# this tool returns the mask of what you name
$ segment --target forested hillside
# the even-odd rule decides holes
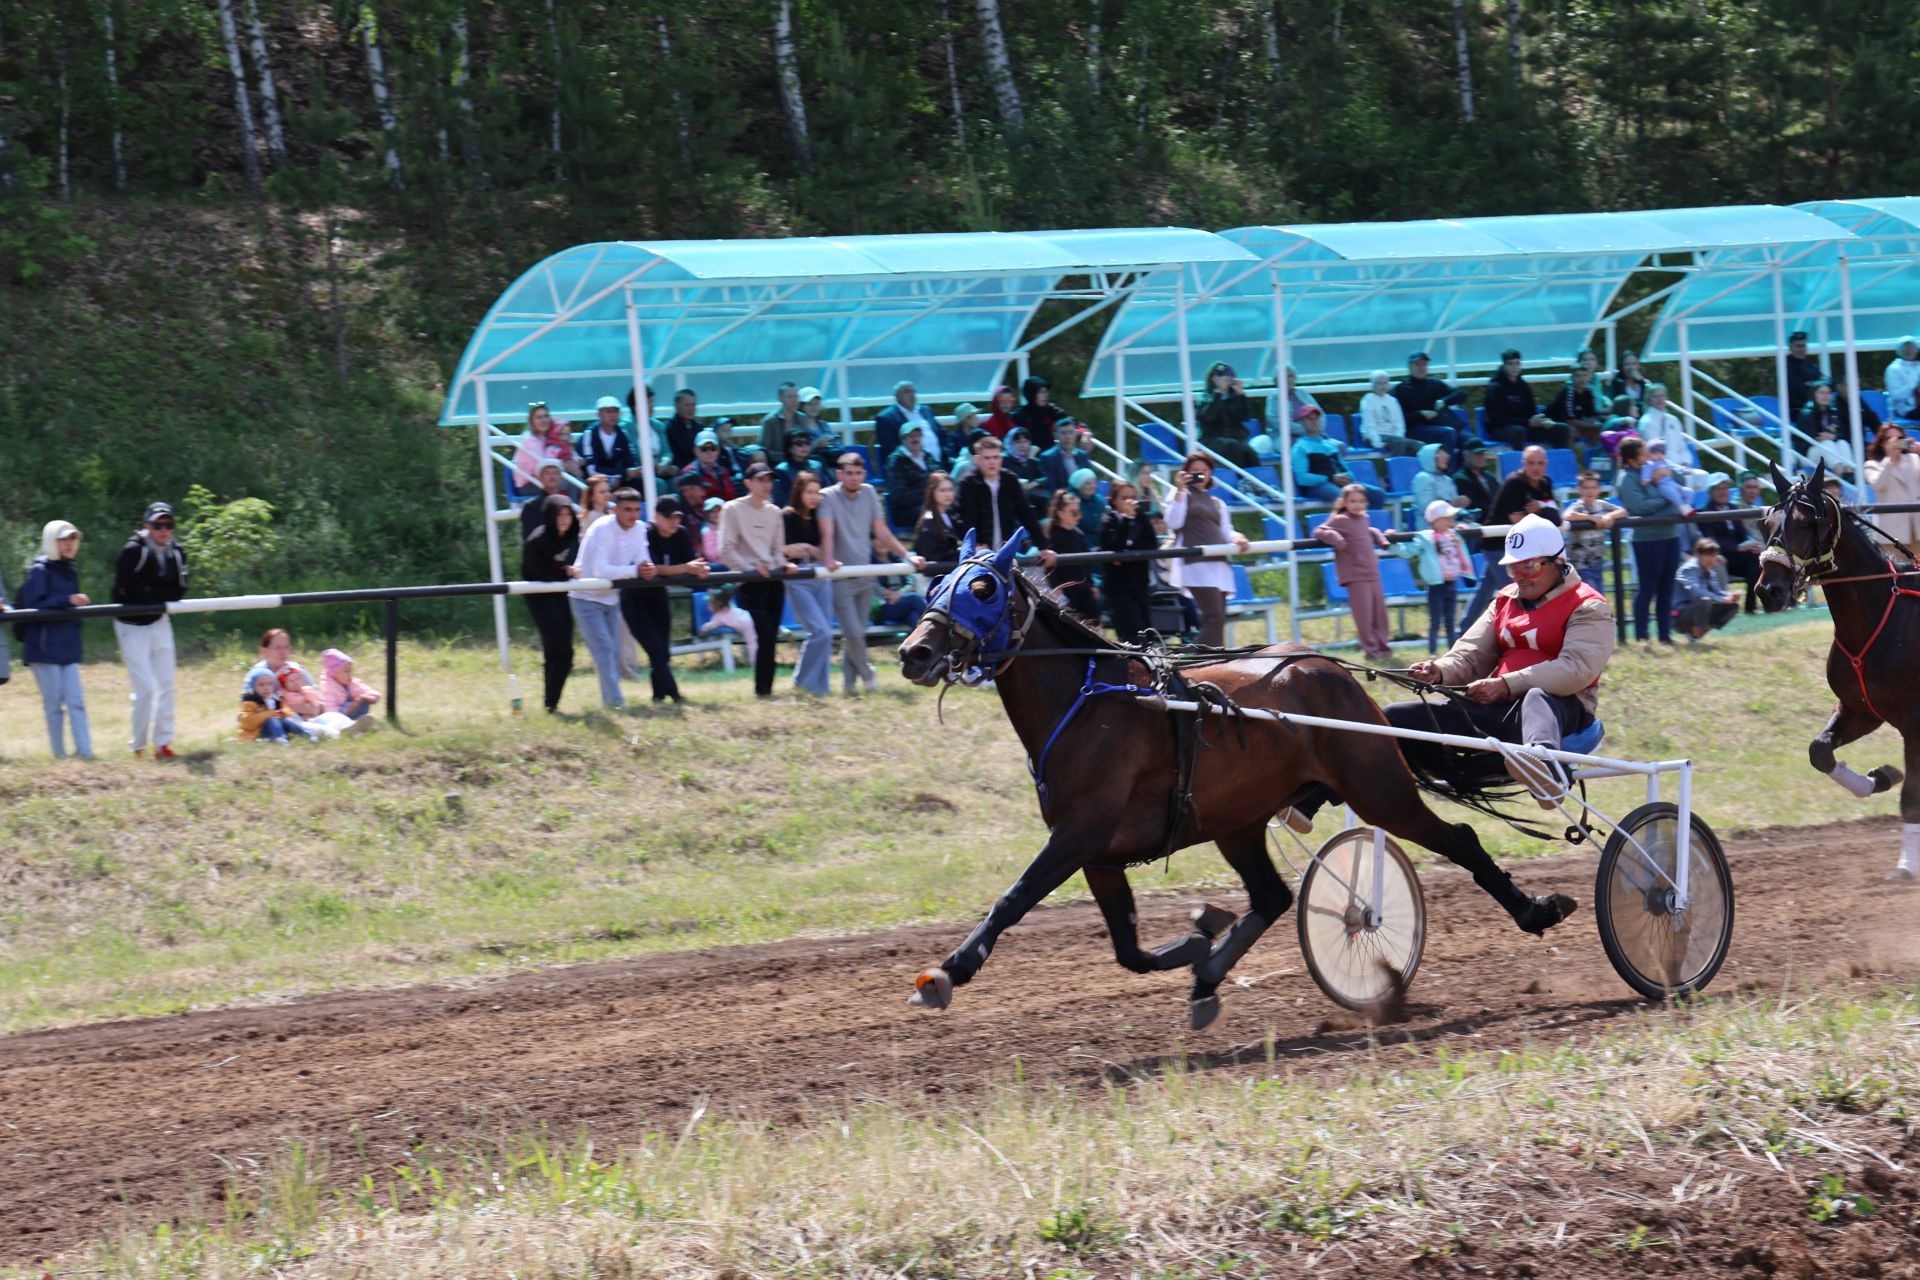
[[[547,251],[579,239],[714,236],[1415,217],[1807,199],[1920,191],[1910,120],[1920,83],[1920,8],[1852,0],[1450,0],[1239,3],[1162,0],[785,0],[583,4],[573,0],[0,0],[0,416],[0,569],[13,579],[42,522],[58,513],[83,525],[98,565],[150,496],[182,497],[190,483],[274,503],[282,543],[271,564],[237,567],[231,587],[269,574],[279,586],[473,574],[480,564],[469,443],[430,428],[446,370],[497,288]]]

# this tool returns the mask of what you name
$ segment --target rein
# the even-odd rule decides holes
[[[1857,653],[1847,647],[1835,627],[1834,647],[1850,664],[1867,710],[1882,723],[1890,723],[1874,704],[1867,686],[1864,663],[1890,621],[1901,597],[1920,598],[1920,589],[1901,585],[1902,578],[1920,576],[1920,568],[1899,569],[1891,554],[1881,551],[1885,572],[1834,576],[1841,539],[1847,520],[1853,520],[1907,550],[1904,545],[1863,517],[1846,511],[1832,496],[1824,493],[1810,501],[1805,493],[1791,492],[1780,506],[1790,511],[1795,505],[1812,509],[1816,547],[1829,504],[1835,515],[1825,548],[1810,557],[1793,556],[1784,545],[1784,518],[1760,555],[1761,562],[1786,565],[1793,572],[1796,589],[1804,582],[1818,581],[1823,587],[1878,582],[1889,583],[1889,594],[1877,625]]]

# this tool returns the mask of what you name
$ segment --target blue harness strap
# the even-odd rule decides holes
[[[1074,701],[1056,724],[1036,760],[1030,757],[1028,761],[1029,773],[1035,783],[1044,819],[1050,808],[1050,794],[1045,778],[1046,765],[1052,749],[1089,697],[1111,693],[1126,693],[1134,696],[1153,695],[1156,691],[1149,687],[1127,684],[1114,684],[1094,681],[1097,658],[1089,657],[1086,675]]]

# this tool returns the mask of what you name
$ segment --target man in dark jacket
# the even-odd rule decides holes
[[[1429,377],[1430,356],[1423,351],[1414,353],[1408,359],[1409,377],[1393,387],[1391,393],[1402,409],[1408,436],[1424,443],[1437,443],[1447,450],[1455,471],[1461,466],[1458,444],[1465,423],[1454,407],[1464,401],[1465,393],[1452,388],[1442,380]]]
[[[666,436],[675,468],[683,469],[695,461],[696,441],[705,426],[697,416],[697,395],[693,390],[683,388],[674,394],[674,413],[667,423]]]
[[[974,529],[981,548],[999,548],[1017,527],[1027,530],[1029,548],[1042,544],[1041,532],[1031,505],[1017,479],[1003,471],[1003,446],[998,439],[985,435],[972,446],[974,466],[957,485],[955,507],[957,518],[956,535],[963,537],[967,529]],[[1042,562],[1052,565],[1052,552],[1042,552]]]
[[[1558,502],[1547,472],[1547,456],[1544,448],[1536,445],[1525,448],[1521,467],[1502,482],[1481,522],[1483,528],[1482,547],[1487,559],[1476,592],[1462,619],[1461,626],[1467,629],[1489,604],[1497,590],[1511,581],[1506,571],[1499,563],[1510,528],[1527,515],[1537,515],[1556,526],[1562,522]]]
[[[1064,419],[1056,428],[1055,444],[1040,454],[1042,481],[1036,492],[1050,499],[1053,493],[1070,487],[1070,479],[1073,472],[1090,466],[1090,458],[1085,446],[1088,433],[1082,424],[1072,419]]]
[[[1050,384],[1045,378],[1029,377],[1022,383],[1022,392],[1025,403],[1011,415],[1015,422],[1026,429],[1037,453],[1053,446],[1055,425],[1066,416],[1064,411],[1050,402]]]
[[[1789,419],[1801,412],[1810,400],[1812,384],[1826,379],[1827,375],[1819,359],[1808,352],[1808,334],[1804,331],[1794,331],[1789,337],[1785,359],[1789,404],[1783,408]]]
[[[116,618],[113,624],[131,688],[132,710],[131,749],[135,757],[144,756],[150,742],[157,760],[175,759],[170,743],[174,734],[176,647],[170,618],[164,614]],[[156,501],[145,510],[141,528],[133,533],[117,555],[111,602],[129,605],[164,604],[184,599],[189,574],[184,550],[174,541],[175,521],[170,505]]]
[[[932,410],[918,404],[915,383],[901,380],[894,388],[895,402],[874,417],[876,459],[889,460],[902,442],[908,422],[918,422],[924,429],[922,447],[933,463],[937,464],[941,457],[940,431],[938,421]]]
[[[1522,375],[1523,359],[1518,349],[1508,349],[1502,353],[1502,367],[1489,379],[1485,395],[1484,429],[1488,435],[1500,439],[1513,449],[1522,449],[1531,444],[1566,448],[1571,434],[1568,427],[1554,422],[1539,412],[1534,393]]]
[[[597,422],[584,433],[579,447],[582,459],[589,475],[600,474],[617,481],[629,471],[639,466],[639,459],[632,442],[620,428],[621,402],[613,396],[602,396],[597,403]]]

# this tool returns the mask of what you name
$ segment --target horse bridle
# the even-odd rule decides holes
[[[1840,504],[1832,495],[1824,492],[1809,493],[1802,482],[1791,487],[1777,507],[1781,517],[1769,534],[1768,540],[1759,557],[1760,564],[1774,563],[1786,568],[1792,576],[1793,590],[1797,591],[1809,580],[1817,580],[1835,571],[1843,520]],[[1807,557],[1796,556],[1785,548],[1783,537],[1788,517],[1796,506],[1812,509],[1816,553]],[[1832,508],[1833,520],[1824,547],[1820,546],[1823,523],[1828,507]]]
[[[950,642],[936,678],[950,685],[956,682],[972,686],[994,677],[1020,650],[1038,612],[1032,601],[1021,599],[1025,614],[1015,622],[1016,597],[1023,596],[1026,580],[1015,567],[1003,571],[997,567],[995,552],[983,551],[962,562],[934,588],[922,617],[942,620],[951,636],[958,636],[967,643],[963,649]],[[952,606],[963,572],[971,566],[978,566],[999,585],[1000,610],[990,623],[976,629],[956,619]],[[1002,634],[1005,638],[997,648],[990,648]]]

